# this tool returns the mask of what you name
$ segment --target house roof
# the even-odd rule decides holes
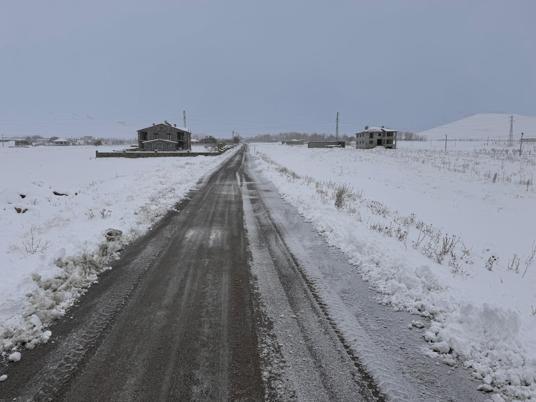
[[[396,132],[397,130],[385,128],[383,127],[367,127],[369,128],[357,133],[371,133],[388,132]]]
[[[149,140],[141,142],[144,144],[146,143],[159,142],[166,142],[170,143],[177,144],[178,142],[170,140],[162,139],[152,139],[154,140]]]
[[[64,138],[59,138],[53,141],[54,142],[68,142],[68,140]]]
[[[153,128],[162,126],[168,128],[170,128],[174,130],[186,133],[191,133],[185,128],[181,128],[170,125],[172,124],[159,123],[157,124],[138,130],[138,132],[141,131],[153,129]]]

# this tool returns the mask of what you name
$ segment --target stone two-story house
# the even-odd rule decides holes
[[[360,132],[356,134],[356,148],[361,149],[367,149],[374,148],[377,146],[382,146],[388,148],[395,149],[397,145],[397,130],[388,129],[383,127],[365,127],[365,130]]]
[[[140,151],[187,151],[191,150],[191,133],[183,129],[178,128],[167,122],[156,124],[151,126],[137,131],[138,135],[138,147]]]

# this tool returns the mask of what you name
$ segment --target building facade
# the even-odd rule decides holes
[[[382,146],[386,148],[395,149],[397,144],[397,130],[387,129],[383,127],[366,127],[363,131],[356,133],[356,149],[369,149],[374,148],[377,146]]]
[[[183,129],[179,129],[167,122],[154,125],[137,131],[138,135],[138,149],[141,151],[187,151],[191,150],[191,133]]]

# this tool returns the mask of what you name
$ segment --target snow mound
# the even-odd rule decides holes
[[[472,115],[456,121],[427,130],[418,133],[428,139],[444,139],[445,135],[450,139],[472,139],[477,140],[500,139],[504,140],[508,139],[510,127],[510,116],[514,117],[514,138],[518,140],[523,131],[525,136],[536,137],[536,117],[532,116],[515,115],[500,113],[484,113]]]

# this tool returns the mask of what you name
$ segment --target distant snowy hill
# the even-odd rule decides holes
[[[423,131],[418,134],[430,139],[443,139],[446,134],[451,139],[507,139],[509,134],[510,120],[510,114],[494,113],[487,113],[483,114],[476,114],[447,124]],[[519,139],[521,132],[525,132],[525,136],[536,137],[536,117],[519,115],[514,114],[514,139]]]

